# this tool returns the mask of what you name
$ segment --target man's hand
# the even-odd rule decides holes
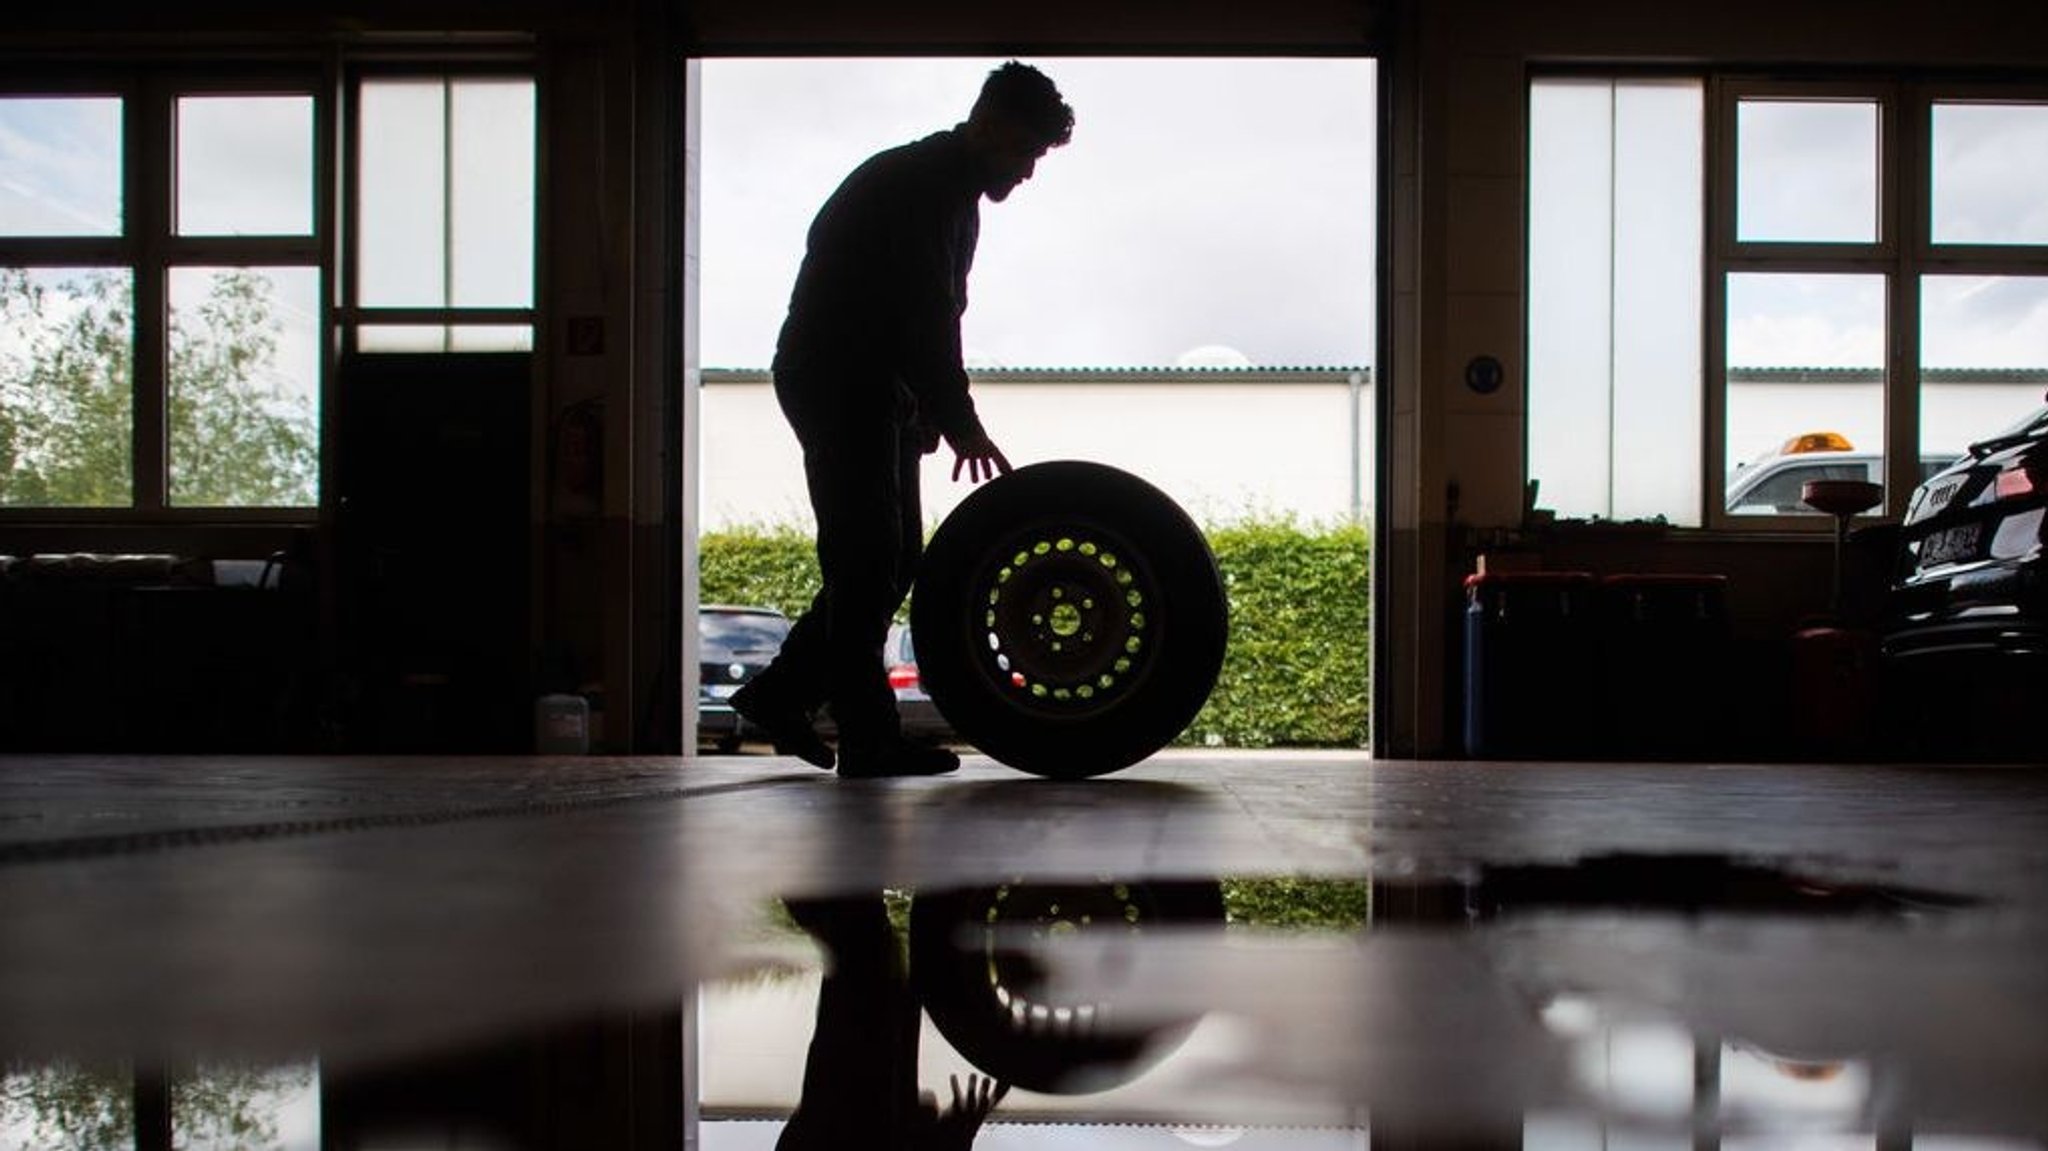
[[[912,1147],[918,1151],[968,1151],[987,1117],[1009,1092],[1009,1085],[971,1073],[964,1088],[957,1074],[950,1077],[952,1096],[951,1106],[942,1111],[937,1108],[935,1095],[929,1091],[921,1092],[926,1123],[912,1141]]]
[[[1006,458],[985,433],[977,431],[973,436],[947,437],[947,441],[957,456],[952,471],[952,479],[959,482],[964,467],[971,482],[976,484],[1001,474],[1008,474],[1012,469]]]

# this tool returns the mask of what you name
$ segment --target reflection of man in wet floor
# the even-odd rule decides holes
[[[809,1151],[813,1149],[875,1148],[879,1151],[967,1151],[984,1121],[1009,1088],[972,1074],[964,1085],[953,1076],[951,1105],[941,1110],[934,1095],[918,1090],[919,1009],[908,983],[902,951],[879,897],[787,901],[793,917],[825,947],[827,967],[820,991],[815,1030],[807,1056],[800,1102],[778,1140],[777,1151]]]
[[[965,123],[873,156],[854,170],[828,199],[813,223],[773,363],[776,396],[802,447],[809,498],[815,516],[822,589],[788,635],[775,661],[731,701],[741,716],[767,732],[779,751],[829,769],[835,756],[812,727],[811,714],[828,701],[839,730],[838,772],[849,777],[941,774],[959,766],[951,751],[905,743],[880,652],[891,620],[908,592],[922,548],[919,460],[943,439],[956,455],[952,474],[977,483],[1011,469],[977,417],[962,359],[959,325],[979,229],[979,200],[1001,201],[1034,172],[1036,160],[1071,137],[1073,115],[1050,79],[1014,60],[990,72]]]

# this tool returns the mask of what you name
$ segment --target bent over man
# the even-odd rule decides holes
[[[732,699],[738,714],[768,733],[778,751],[830,769],[835,755],[811,724],[816,709],[828,702],[839,733],[837,767],[843,777],[930,775],[957,769],[959,759],[948,750],[905,742],[880,653],[891,621],[910,589],[923,545],[918,464],[943,441],[955,455],[952,477],[976,483],[1011,469],[976,414],[962,360],[960,325],[979,228],[981,198],[999,203],[1034,172],[1036,161],[1070,138],[1074,115],[1048,77],[1014,60],[989,73],[965,123],[875,155],[856,168],[827,200],[813,223],[773,362],[775,395],[802,448],[808,493],[816,522],[822,589],[791,630],[776,660]]]

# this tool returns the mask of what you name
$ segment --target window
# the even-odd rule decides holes
[[[124,101],[118,96],[0,96],[0,166],[9,176],[0,186],[0,234],[7,237],[118,236],[122,232],[123,118]]]
[[[355,324],[355,346],[361,351],[475,351],[531,349],[533,339],[535,179],[535,87],[527,76],[366,76],[356,87],[355,177],[357,228],[351,321]]]
[[[1899,197],[1894,186],[1896,92],[1889,86],[1722,83],[1714,106],[1721,126],[1712,171],[1710,313],[1719,318],[1707,337],[1714,378],[1724,383],[1705,397],[1721,414],[1708,428],[1719,437],[1718,484],[1727,516],[1823,516],[1805,506],[1790,487],[1768,500],[1735,497],[1753,473],[1778,466],[1783,444],[1827,444],[1807,450],[1826,478],[1887,479],[1889,340],[1900,227]]]
[[[320,123],[313,76],[225,82],[151,76],[112,76],[100,91],[0,94],[0,299],[0,508],[147,518],[182,511],[253,509],[302,514],[318,503],[320,332],[325,277],[317,196]]]
[[[357,143],[347,199],[327,194],[335,112],[319,73],[221,77],[123,71],[85,80],[67,70],[63,90],[0,89],[0,437],[0,509],[12,518],[305,520],[320,503],[322,376],[335,323],[363,349],[521,350],[531,348],[534,297],[535,87],[531,76],[374,75],[355,85]],[[333,275],[335,220],[342,209],[355,226],[346,279]],[[338,284],[351,291],[345,307],[333,307]]]
[[[2048,381],[2048,90],[1921,85],[1908,78],[1830,82],[1539,77],[1530,93],[1529,465],[1543,504],[1568,517],[1659,518],[1682,525],[1787,527],[1827,521],[1792,498],[1789,476],[1855,474],[1883,484],[1894,515],[1922,476],[2038,405]],[[1667,106],[1655,130],[1630,130],[1657,93],[1693,92],[1693,102]],[[1665,454],[1648,462],[1632,456],[1648,443]]]
[[[1529,307],[1529,465],[1542,504],[1566,516],[1607,519],[1665,518],[1697,525],[1700,479],[1700,296],[1703,86],[1698,80],[1564,80],[1538,80],[1531,92]]]

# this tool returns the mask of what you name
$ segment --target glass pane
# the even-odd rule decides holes
[[[122,232],[122,99],[115,97],[0,97],[0,192],[0,236],[111,236]]]
[[[1879,105],[1873,101],[1813,101],[1743,100],[1737,109],[1737,237],[1742,241],[1874,243],[1879,239]]]
[[[535,149],[534,86],[530,81],[466,80],[453,84],[450,219],[453,240],[450,259],[451,304],[462,307],[526,307],[532,303],[535,202]]]
[[[1883,480],[1885,281],[1882,275],[1788,274],[1731,274],[1727,281],[1727,367],[1725,507],[1736,514],[1816,514],[1798,501],[1798,487],[1807,479],[1831,478]]]
[[[448,350],[448,328],[440,325],[363,325],[356,330],[356,346],[358,351],[369,353],[425,352],[442,352]]]
[[[169,280],[170,323],[167,428],[170,501],[175,505],[215,507],[302,507],[317,504],[318,452],[318,269],[307,267],[257,268],[180,268],[172,269]]]
[[[2048,244],[2048,105],[1936,103],[1932,109],[1931,237],[1935,243]]]
[[[202,1063],[173,1084],[171,1121],[175,1145],[187,1151],[236,1151],[258,1147],[270,1151],[319,1151],[321,1144],[319,1067],[313,1062],[272,1066],[253,1066],[225,1063]]]
[[[533,344],[531,325],[457,325],[449,328],[449,350],[467,352],[522,352],[532,350]]]
[[[358,303],[365,306],[441,306],[447,302],[447,242],[445,120],[446,84],[437,80],[366,80],[360,90],[360,161],[356,187],[360,214]]]
[[[528,307],[533,299],[535,180],[534,84],[529,80],[432,80],[367,81],[362,88],[362,160],[359,184],[361,215],[359,303],[367,306],[464,307]]]
[[[1562,516],[1699,522],[1701,378],[1700,317],[1702,88],[1696,82],[1545,80],[1531,86],[1529,474],[1539,482],[1538,503]]]
[[[1920,443],[1923,473],[1962,454],[1971,443],[1993,436],[2040,406],[2048,389],[2048,277],[1996,276],[1930,276],[1921,280],[1921,350]]]
[[[313,229],[313,99],[309,96],[208,96],[179,98],[177,106],[176,228],[181,235],[308,235]]]
[[[528,325],[364,325],[357,330],[358,351],[380,353],[409,352],[468,352],[531,351],[533,347],[532,327]]]
[[[124,1148],[136,1145],[133,1106],[135,1087],[133,1068],[124,1064],[67,1062],[33,1063],[9,1062],[0,1072],[0,1147],[12,1151],[29,1148]]]
[[[36,269],[0,268],[0,505],[18,507],[123,507],[132,503],[132,274],[124,269]]]

